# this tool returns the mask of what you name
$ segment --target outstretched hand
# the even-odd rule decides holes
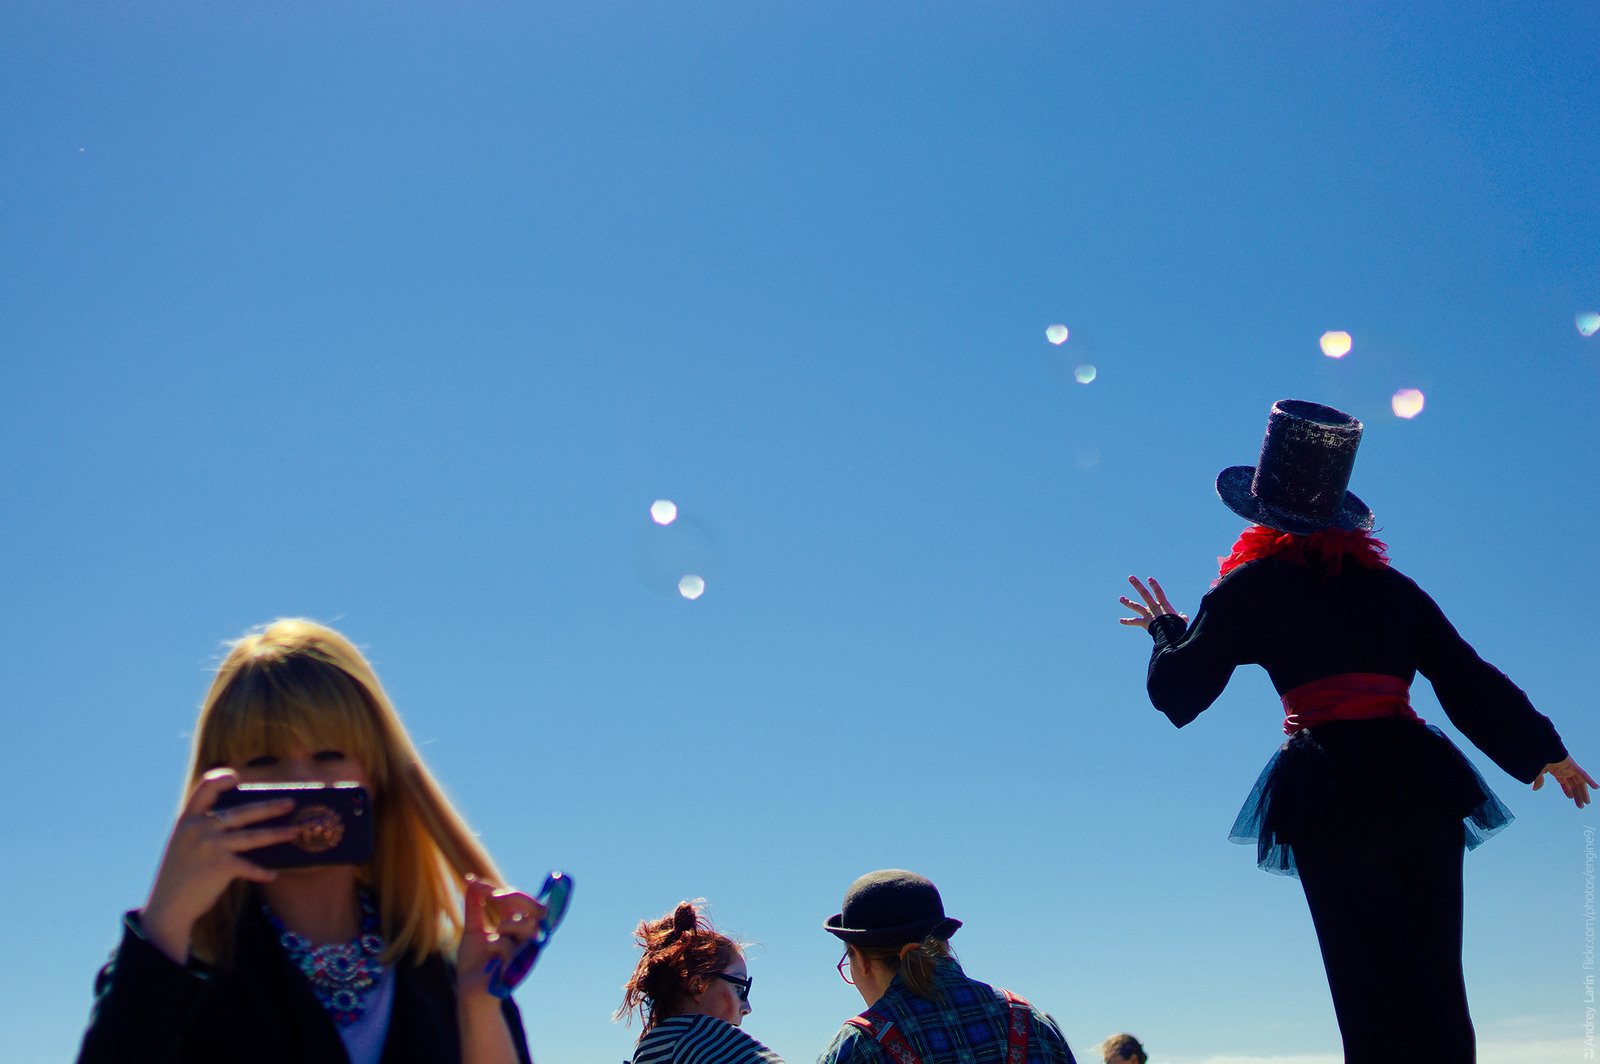
[[[1572,760],[1570,756],[1561,762],[1547,765],[1533,783],[1532,788],[1537,791],[1543,786],[1545,774],[1553,776],[1560,785],[1564,795],[1574,800],[1577,807],[1582,808],[1590,802],[1589,787],[1600,787],[1592,777]]]
[[[1126,608],[1134,612],[1137,616],[1119,619],[1119,623],[1130,626],[1137,626],[1148,630],[1149,623],[1155,617],[1166,615],[1175,615],[1187,623],[1189,618],[1172,607],[1160,585],[1153,577],[1149,578],[1149,591],[1135,576],[1129,576],[1128,580],[1143,600],[1143,605],[1124,596],[1120,597],[1118,601]]]

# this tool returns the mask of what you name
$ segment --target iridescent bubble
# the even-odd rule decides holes
[[[1415,418],[1423,410],[1425,401],[1424,394],[1418,389],[1401,389],[1393,395],[1391,403],[1394,414],[1399,417],[1407,419]]]
[[[689,574],[683,576],[678,583],[679,593],[685,598],[691,600],[699,599],[705,590],[705,581],[698,575]]]
[[[671,500],[659,499],[653,502],[650,508],[650,512],[653,522],[663,526],[671,524],[678,515],[677,507]]]
[[[1097,375],[1097,370],[1095,366],[1091,364],[1078,365],[1074,371],[1074,377],[1078,383],[1087,385],[1096,379]]]
[[[1068,327],[1063,324],[1052,324],[1046,328],[1046,336],[1048,341],[1053,344],[1058,345],[1063,343],[1069,338],[1069,332]]]
[[[1576,326],[1580,334],[1585,337],[1591,336],[1600,330],[1600,313],[1591,311],[1577,313],[1575,321]]]
[[[1324,355],[1333,358],[1341,358],[1352,349],[1352,340],[1349,332],[1339,331],[1324,332],[1320,339],[1320,346]]]

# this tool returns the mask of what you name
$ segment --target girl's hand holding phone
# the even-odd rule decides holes
[[[206,913],[235,879],[269,883],[277,874],[238,856],[241,852],[294,839],[300,830],[292,824],[271,828],[252,828],[253,824],[287,813],[294,806],[291,800],[264,801],[222,810],[213,809],[219,794],[236,786],[241,777],[233,769],[208,771],[191,794],[170,835],[153,886],[140,915],[146,937],[178,965],[187,964],[191,931],[196,921]]]

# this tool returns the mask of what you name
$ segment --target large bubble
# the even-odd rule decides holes
[[[1391,402],[1392,410],[1396,416],[1407,419],[1415,418],[1423,409],[1425,404],[1425,395],[1418,389],[1402,389],[1394,393]]]

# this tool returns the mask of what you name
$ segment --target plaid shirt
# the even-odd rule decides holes
[[[1002,1064],[1006,1058],[1009,1008],[1005,998],[991,986],[967,978],[954,958],[939,961],[935,985],[944,998],[938,1003],[913,994],[898,975],[872,1009],[892,1021],[908,1041],[923,1064]],[[1027,1064],[1077,1064],[1056,1022],[1037,1008],[1031,1008]],[[819,1059],[818,1064],[893,1064],[869,1034],[846,1024]]]

